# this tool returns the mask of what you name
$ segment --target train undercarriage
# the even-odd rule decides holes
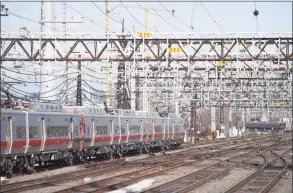
[[[132,154],[141,154],[145,153],[153,156],[155,152],[164,152],[170,150],[178,149],[183,142],[183,139],[172,139],[174,140],[156,141],[152,141],[148,144],[140,143],[131,143],[116,145],[104,146],[96,148],[84,149],[83,151],[79,151],[76,149],[71,149],[62,151],[50,152],[47,153],[37,152],[34,154],[8,156],[0,158],[0,173],[8,178],[11,178],[13,173],[21,174],[25,173],[30,174],[35,172],[36,165],[46,168],[49,164],[55,164],[60,167],[65,166],[69,166],[77,164],[84,163],[93,159],[100,158],[105,159],[120,158],[126,156],[131,153]]]

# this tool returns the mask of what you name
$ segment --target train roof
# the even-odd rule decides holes
[[[62,105],[43,102],[24,102],[22,103],[26,103],[24,109],[21,105],[20,109],[37,112],[61,112],[70,113],[83,114],[104,115],[108,114],[115,115],[129,116],[146,117],[161,117],[158,112],[137,111],[132,110],[116,109],[110,111],[110,113],[107,113],[104,108],[93,106],[62,106]],[[169,118],[181,118],[177,115],[172,113],[168,113]],[[17,108],[13,110],[18,110]]]

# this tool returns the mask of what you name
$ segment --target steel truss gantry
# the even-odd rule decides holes
[[[293,59],[292,42],[292,34],[288,33],[264,34],[235,34],[233,33],[220,37],[214,34],[153,34],[151,38],[137,38],[135,34],[108,34],[106,37],[105,34],[66,34],[66,38],[62,38],[63,34],[40,34],[36,35],[30,34],[30,37],[17,37],[13,35],[1,33],[1,48],[2,52],[1,57],[1,61],[79,61],[97,61],[101,60],[116,61],[142,61],[147,62],[151,61],[158,62],[212,62],[217,61],[228,62],[239,61],[243,62],[252,61],[264,61],[285,62]],[[40,51],[48,47],[52,47],[55,51],[54,57],[40,57]],[[22,53],[15,56],[15,50],[17,46]],[[65,41],[67,45],[67,49],[61,49]],[[189,67],[181,64],[182,68],[186,69]],[[82,54],[81,59],[76,56]],[[167,48],[174,48],[175,50],[170,50]],[[126,38],[121,39],[122,36]]]
[[[139,38],[134,34],[121,34],[115,33],[106,35],[102,34],[56,34],[32,34],[28,37],[21,37],[11,34],[1,34],[1,58],[2,62],[39,61],[53,61],[58,62],[73,61],[83,61],[97,66],[101,60],[112,63],[124,62],[128,67],[124,79],[139,79],[140,90],[143,90],[143,98],[144,110],[149,102],[168,101],[172,103],[177,101],[194,100],[197,107],[230,105],[245,108],[292,108],[291,98],[292,92],[292,71],[293,49],[292,33],[244,33],[240,34],[228,33],[223,35],[215,34],[191,34],[187,33],[175,34],[154,34],[149,38]],[[49,47],[53,48],[55,54],[51,57],[44,57],[41,51]],[[162,93],[169,91],[166,98],[162,97]],[[66,50],[62,45],[66,42]],[[198,99],[193,99],[195,94]]]

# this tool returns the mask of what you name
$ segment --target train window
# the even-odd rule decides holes
[[[161,126],[154,126],[155,128],[155,132],[162,132],[163,131]]]
[[[17,127],[16,131],[17,129],[17,139],[25,139],[26,137],[26,128],[22,126],[18,126],[20,127]]]
[[[125,134],[126,132],[126,126],[121,126],[121,134]]]
[[[115,129],[115,134],[119,134],[120,132],[119,126],[116,126]]]
[[[130,134],[139,133],[140,129],[140,126],[129,126],[129,132]]]
[[[47,136],[50,137],[52,136],[52,129],[49,127],[47,127]]]
[[[63,137],[68,135],[68,126],[48,126],[47,129],[47,136],[50,137]]]
[[[30,139],[33,139],[38,138],[38,127],[36,126],[30,126],[29,129],[29,135]]]
[[[97,135],[107,135],[108,133],[108,126],[96,126],[95,129]]]
[[[75,126],[75,135],[78,136],[79,135],[78,130],[78,126]]]

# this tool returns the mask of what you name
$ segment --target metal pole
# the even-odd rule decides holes
[[[110,106],[111,100],[110,102],[111,88],[111,84],[110,63],[108,60],[108,63],[106,65],[106,102],[107,106]],[[109,0],[105,0],[106,10],[106,34],[107,38],[109,38],[110,26],[110,4]]]
[[[77,77],[77,91],[76,95],[77,93],[76,100],[76,105],[78,106],[82,106],[82,99],[81,92],[82,94],[81,85],[81,61],[79,60],[78,63],[78,72],[79,70],[78,74],[79,73]],[[80,60],[81,55],[79,55],[79,58]]]

